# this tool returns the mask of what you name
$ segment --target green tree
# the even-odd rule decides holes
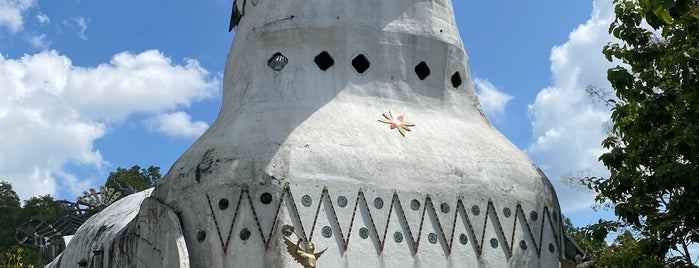
[[[14,268],[35,267],[42,267],[46,265],[47,261],[43,259],[40,253],[38,248],[24,247],[18,245],[14,245],[3,252],[0,256],[0,267],[3,268],[10,267]]]
[[[600,220],[596,223],[579,228],[573,227],[568,218],[564,216],[564,226],[567,233],[575,240],[585,253],[588,258],[595,262],[595,267],[622,267],[665,268],[692,267],[680,258],[654,256],[643,251],[644,244],[650,241],[627,226],[617,221]],[[611,233],[618,233],[617,237],[610,243],[605,242]]]
[[[11,265],[7,267],[14,267],[21,262],[25,265],[43,266],[46,262],[42,257],[38,248],[25,247],[21,247],[16,240],[16,230],[24,223],[33,218],[38,217],[41,211],[53,203],[53,197],[48,195],[32,197],[24,201],[24,206],[20,207],[20,200],[10,183],[4,181],[0,183],[0,264]],[[26,266],[16,266],[20,268]]]
[[[50,210],[52,208],[50,206],[54,203],[54,199],[51,195],[47,195],[32,197],[24,201],[24,205],[22,209],[21,218],[26,221],[39,216],[43,210],[48,209]],[[46,211],[43,216],[54,216],[55,213],[52,213],[52,211]]]
[[[105,184],[106,187],[113,188],[117,191],[121,191],[123,196],[131,194],[153,187],[161,180],[160,167],[150,166],[146,169],[136,165],[135,165],[128,169],[118,167],[116,171],[110,173]]]
[[[597,267],[677,267],[666,261],[665,258],[661,258],[647,255],[641,250],[642,242],[648,240],[641,239],[637,239],[630,230],[626,229],[617,237],[611,245],[605,247],[599,256]]]
[[[55,214],[56,207],[52,206],[54,202],[54,198],[50,195],[32,197],[24,201],[24,205],[21,211],[19,224],[22,224],[32,219],[35,219],[41,217],[49,217],[42,220],[55,220],[56,212]],[[30,264],[39,267],[44,265],[48,262],[42,257],[39,249],[34,247],[25,247],[23,251],[24,260],[25,264]],[[16,250],[20,248],[18,244],[12,247],[12,249]]]
[[[21,220],[20,216],[21,212],[20,200],[18,195],[13,189],[11,184],[3,180],[0,184],[0,254],[5,252],[18,242],[15,241],[15,230],[19,225]]]
[[[24,248],[18,247],[4,253],[0,258],[0,267],[5,268],[23,268],[29,266],[24,264],[25,257]]]
[[[616,19],[608,30],[622,42],[606,45],[603,51],[608,60],[618,59],[626,65],[608,69],[608,76],[617,98],[613,107],[611,135],[603,141],[603,146],[609,150],[599,158],[610,171],[609,178],[587,178],[586,183],[597,192],[596,200],[601,203],[612,202],[615,206],[615,214],[623,221],[639,231],[638,251],[654,259],[664,259],[672,249],[680,254],[685,266],[693,262],[688,247],[699,242],[699,93],[699,0],[614,0]]]

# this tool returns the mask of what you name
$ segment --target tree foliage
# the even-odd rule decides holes
[[[21,220],[20,215],[21,211],[20,200],[17,194],[10,183],[3,181],[0,184],[0,250],[5,249],[9,248],[16,243],[15,238],[15,230]],[[0,254],[4,253],[4,250],[0,252],[0,253]]]
[[[608,78],[618,98],[612,110],[612,132],[602,145],[609,150],[599,158],[610,171],[609,178],[589,178],[586,183],[597,192],[597,201],[615,203],[615,213],[622,221],[631,225],[640,232],[640,240],[636,243],[639,251],[653,258],[664,259],[671,250],[678,252],[686,264],[693,263],[687,246],[699,243],[699,26],[699,0],[614,0],[616,17],[608,31],[622,42],[604,46],[604,53],[608,60],[618,59],[626,65],[608,69]]]
[[[566,232],[573,238],[586,254],[586,259],[595,262],[595,267],[603,268],[608,267],[672,268],[688,267],[692,267],[692,264],[687,264],[683,257],[659,257],[648,253],[643,250],[648,246],[643,243],[652,242],[624,224],[617,221],[600,220],[596,223],[579,228],[573,227],[568,218],[564,216],[564,224]],[[618,234],[614,240],[610,243],[607,242],[609,235],[614,233]]]
[[[23,248],[18,245],[15,236],[16,228],[26,220],[24,210],[21,206],[19,197],[9,182],[2,181],[0,184],[0,265],[4,265],[10,267],[25,267],[24,264],[44,264],[38,251],[39,250]],[[39,197],[30,199],[36,201],[46,197]]]
[[[123,196],[131,194],[153,187],[161,180],[160,167],[154,166],[150,166],[147,168],[142,168],[138,165],[135,165],[128,169],[118,167],[116,171],[110,173],[107,179],[105,186],[109,188],[113,188],[117,191],[121,191]]]
[[[21,215],[22,219],[31,219],[38,216],[43,210],[48,209],[52,209],[50,206],[54,203],[54,199],[51,195],[47,195],[32,197],[24,201],[24,205],[22,209]],[[44,216],[48,215],[52,215],[56,213],[44,213]]]

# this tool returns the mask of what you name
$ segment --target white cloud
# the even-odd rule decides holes
[[[171,136],[175,136],[191,138],[199,137],[209,126],[206,122],[200,121],[192,122],[191,115],[180,111],[168,114],[161,114],[145,122],[150,130],[166,134]]]
[[[36,15],[36,17],[37,21],[41,24],[46,24],[50,22],[50,19],[46,14],[40,13]]]
[[[152,50],[136,54],[125,52],[115,55],[111,62],[94,67],[74,66],[69,58],[54,51],[45,51],[15,59],[6,59],[0,54],[0,140],[0,180],[6,180],[12,183],[22,199],[41,194],[56,194],[56,187],[67,188],[77,195],[89,182],[63,170],[66,164],[99,169],[104,162],[99,151],[93,147],[94,141],[106,135],[108,124],[122,120],[136,113],[158,114],[184,107],[195,101],[216,96],[220,84],[218,77],[213,77],[194,60],[187,60],[184,65],[174,64],[159,51]]]
[[[37,2],[34,0],[0,0],[0,27],[5,27],[13,33],[15,33],[21,30],[23,26],[23,12],[35,6]]]
[[[77,32],[78,37],[84,40],[88,39],[86,32],[89,22],[90,24],[90,19],[87,19],[83,17],[74,17],[69,19],[63,20],[64,25],[65,25],[71,28],[73,28],[78,31]]]
[[[504,115],[506,106],[509,101],[513,99],[512,96],[500,91],[490,82],[486,80],[475,78],[474,81],[478,97],[481,105],[485,111],[485,113],[493,119],[493,118],[497,119]]]
[[[39,35],[30,35],[28,39],[30,44],[35,48],[41,49],[45,49],[49,47],[51,43],[51,42],[47,40],[47,38],[46,34],[41,34]]]
[[[79,30],[79,32],[78,34],[81,39],[86,40],[87,40],[86,29],[87,31],[87,25],[89,22],[89,18],[87,21],[86,19],[82,17],[77,17],[79,18],[74,18],[74,21]]]
[[[562,185],[558,178],[568,172],[587,171],[593,176],[606,176],[606,169],[598,162],[598,158],[604,151],[600,144],[606,136],[610,113],[608,108],[593,105],[585,90],[588,85],[592,85],[607,89],[611,88],[606,79],[606,70],[614,65],[606,60],[601,52],[603,46],[613,38],[607,34],[608,26],[614,18],[612,2],[607,0],[595,0],[591,18],[584,24],[580,25],[570,33],[569,39],[565,44],[553,47],[550,58],[553,77],[553,84],[539,92],[533,104],[529,104],[528,111],[532,121],[534,141],[526,151],[534,160],[542,165],[556,187],[562,208],[566,213],[588,208],[593,204],[593,193],[577,191]]]
[[[173,65],[170,59],[157,50],[149,50],[136,55],[129,52],[124,52],[114,55],[108,64],[102,64],[94,68],[83,68],[77,67],[73,69],[71,79],[66,81],[66,88],[72,89],[63,94],[80,109],[80,114],[95,120],[120,121],[133,112],[148,113],[157,113],[183,106],[189,106],[191,102],[210,98],[216,95],[218,91],[218,81],[211,81],[204,79],[210,75],[196,60],[187,59],[184,65]]]

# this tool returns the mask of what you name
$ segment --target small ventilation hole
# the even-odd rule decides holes
[[[220,199],[219,203],[218,204],[219,208],[222,210],[224,210],[228,208],[229,204],[229,203],[227,199]]]
[[[314,61],[319,68],[323,71],[325,71],[334,65],[334,59],[330,56],[328,52],[324,51],[321,52],[321,53],[316,56],[315,55]]]
[[[266,192],[261,195],[260,200],[263,204],[269,204],[271,203],[273,198],[271,194]]]
[[[283,55],[279,52],[276,52],[268,61],[268,66],[274,70],[276,71],[280,71],[287,65],[288,61],[288,59]]]
[[[368,70],[370,66],[370,63],[364,54],[359,54],[353,59],[351,63],[354,68],[358,73],[362,74]]]
[[[415,72],[420,80],[423,80],[429,76],[431,72],[429,68],[425,62],[423,61],[416,65],[415,68]]]
[[[251,233],[247,228],[243,228],[240,232],[239,235],[241,239],[241,240],[245,241],[249,239],[251,235]]]
[[[454,88],[458,88],[462,83],[462,80],[459,72],[457,71],[452,75],[451,80],[452,85]]]
[[[197,239],[199,243],[203,242],[206,238],[206,232],[204,230],[200,230],[197,234]]]

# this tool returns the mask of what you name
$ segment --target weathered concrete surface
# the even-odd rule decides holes
[[[152,189],[131,195],[113,204],[106,209],[92,217],[76,232],[68,249],[47,267],[77,267],[82,259],[90,267],[189,267],[189,258],[178,217],[173,211],[153,198],[148,197],[153,190]]]
[[[231,48],[224,77],[224,101],[217,121],[174,165],[153,194],[181,215],[192,266],[298,267],[281,243],[280,228],[285,224],[293,225],[316,244],[318,249],[330,248],[319,260],[319,267],[470,266],[556,266],[561,244],[560,211],[554,191],[549,182],[528,158],[492,127],[481,110],[471,81],[466,54],[456,28],[451,3],[447,0],[376,0],[272,1],[236,1],[244,13]],[[416,125],[404,137],[387,124],[378,122],[389,111]],[[351,202],[346,208],[318,203],[325,186],[334,204],[342,194]],[[406,234],[409,225],[414,239],[421,239],[417,252],[407,240],[397,244],[392,238],[396,231]],[[288,57],[288,65],[278,72],[270,68],[268,62],[276,52]],[[413,198],[425,205],[429,193],[433,204],[424,215],[408,209]],[[323,50],[333,58],[333,65],[323,72],[314,62]],[[370,67],[362,73],[351,63],[360,54],[368,59]],[[429,67],[429,75],[421,80],[415,69],[422,61]],[[275,213],[284,192],[286,182],[294,199],[294,206],[287,195],[279,212]],[[388,210],[395,191],[405,209]],[[337,235],[341,225],[344,237],[352,227],[348,250]],[[362,188],[368,204],[352,209]],[[264,192],[273,194],[273,203],[266,205],[259,201]],[[357,238],[360,227],[368,227],[371,239]],[[462,233],[471,236],[466,246],[455,242]],[[320,235],[325,225],[335,229],[328,239]],[[304,207],[299,200],[306,194],[312,198],[311,206]],[[386,203],[384,208],[376,209],[372,203],[378,196]],[[425,241],[431,232],[441,238],[435,245]],[[245,228],[254,239],[242,240],[239,235]],[[441,203],[451,205],[450,213],[439,212]],[[217,204],[226,199],[231,206],[221,210]],[[460,214],[455,213],[460,196],[463,204]],[[529,245],[527,250],[519,249],[520,240]],[[479,216],[471,212],[472,206],[479,206]],[[503,208],[510,208],[511,216],[504,217]],[[453,83],[452,76],[460,76],[462,83]],[[490,239],[497,239],[498,246],[491,248]],[[398,220],[400,213],[407,214],[405,222]],[[501,220],[501,228],[494,220],[496,213]],[[493,208],[486,213],[490,200]]]
[[[78,267],[79,260],[84,260],[88,263],[93,263],[96,258],[105,259],[110,259],[112,244],[119,233],[122,230],[136,217],[139,212],[139,208],[144,199],[150,195],[153,189],[149,189],[123,198],[117,201],[99,213],[91,217],[78,229],[68,245],[65,251],[54,260],[48,267]],[[101,250],[101,254],[95,257],[95,253],[100,253],[100,251],[95,252],[95,250]]]
[[[116,264],[120,267],[189,267],[189,258],[181,227],[177,215],[170,209],[153,198],[149,197],[144,200],[136,217],[120,234],[119,238],[114,243],[113,258],[110,262],[105,262],[104,267],[109,267],[110,264]]]
[[[288,253],[281,236],[297,237],[284,229],[293,226],[299,235],[312,241],[318,250],[328,249],[318,260],[318,267],[556,267],[564,245],[559,205],[552,185],[536,166],[490,124],[480,108],[469,73],[467,56],[455,24],[450,0],[334,0],[312,1],[284,0],[237,0],[242,17],[225,67],[223,107],[215,123],[178,159],[152,196],[177,214],[190,260],[179,265],[197,267],[300,267]],[[142,208],[133,226],[140,228],[139,236],[169,247],[175,243],[166,254],[142,249],[139,240],[124,238],[124,231],[111,245],[154,259],[128,262],[158,263],[183,258],[181,239],[156,239],[179,232],[174,221],[158,220],[150,215],[168,210],[153,202],[154,212]],[[281,70],[273,70],[268,63],[279,52],[289,61]],[[403,119],[410,130],[398,133]],[[323,51],[333,59],[322,60]]]

